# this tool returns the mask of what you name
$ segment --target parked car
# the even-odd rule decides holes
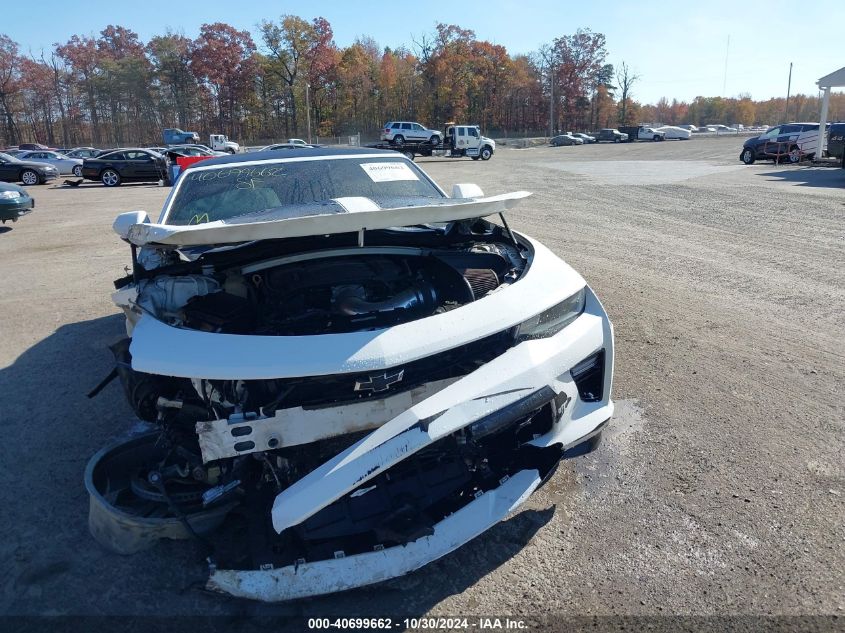
[[[15,184],[0,182],[0,220],[4,224],[8,221],[16,222],[22,216],[32,211],[35,205],[34,200],[25,189]]]
[[[102,151],[92,147],[77,147],[64,152],[65,155],[71,158],[77,158],[81,159],[90,158],[96,157]]]
[[[287,140],[288,145],[289,144],[304,146],[309,146],[310,144],[305,141],[305,140],[297,138],[291,138]]]
[[[831,124],[827,132],[827,148],[828,156],[840,159],[845,161],[845,122],[837,122]]]
[[[435,145],[439,145],[442,141],[442,135],[439,131],[429,129],[419,123],[413,122],[391,122],[385,124],[381,134],[381,140],[385,140],[397,145],[401,145],[406,142],[428,142]]]
[[[699,131],[699,129],[697,126],[690,124],[682,124],[675,127],[677,127],[687,130],[693,133]]]
[[[305,144],[305,145],[300,144],[296,143],[284,142],[286,143],[278,143],[270,145],[264,147],[259,151],[269,151],[287,149],[294,149],[313,148],[314,146]]]
[[[198,133],[189,131],[187,132],[177,128],[165,128],[162,133],[162,137],[165,144],[186,144],[194,142],[198,143],[200,140]]]
[[[550,146],[561,146],[582,145],[584,142],[584,140],[573,135],[567,134],[561,134],[563,135],[558,135],[552,138],[550,142]]]
[[[110,347],[130,406],[156,430],[98,452],[86,468],[93,536],[106,547],[125,553],[174,534],[188,536],[183,524],[240,535],[214,551],[207,587],[244,598],[279,601],[341,591],[403,575],[451,552],[514,512],[554,471],[561,459],[592,451],[612,415],[613,329],[604,308],[583,278],[539,241],[484,218],[505,214],[530,195],[523,191],[486,197],[477,185],[456,184],[450,198],[424,171],[396,151],[367,148],[298,149],[257,162],[250,154],[207,160],[180,177],[155,223],[142,211],[125,212],[114,221],[115,232],[137,252],[133,272],[117,282],[113,299],[125,316],[128,338]]]
[[[193,144],[186,144],[184,145],[173,145],[157,151],[163,154],[170,151],[174,151],[186,156],[225,156],[230,154],[230,152],[224,151],[219,151],[210,149],[206,146]]]
[[[583,133],[575,133],[571,135],[577,138],[580,138],[585,144],[596,143],[596,137]]]
[[[819,123],[810,122],[795,122],[781,125],[771,128],[761,135],[749,138],[744,142],[740,157],[741,162],[747,165],[753,164],[756,160],[767,159],[776,160],[785,158],[791,162],[797,163],[804,157],[813,157],[818,141]]]
[[[27,151],[48,150],[49,148],[48,146],[36,143],[21,143],[18,147],[19,150]]]
[[[596,141],[599,142],[606,141],[619,143],[620,142],[627,142],[629,138],[627,134],[623,133],[615,129],[607,128],[599,131],[599,132],[596,136]]]
[[[716,131],[717,134],[738,134],[738,129],[722,124],[713,124],[706,127],[711,128]]]
[[[162,180],[167,180],[167,162],[164,156],[155,151],[139,148],[125,148],[112,151],[93,158],[85,159],[82,168],[82,174],[85,179],[102,182],[107,187],[119,186],[122,182],[146,182]]]
[[[663,126],[656,128],[656,131],[663,133],[666,140],[674,139],[681,140],[689,140],[692,135],[692,131],[678,126]]]
[[[43,184],[50,180],[57,178],[59,174],[58,169],[54,166],[46,163],[30,161],[23,161],[17,158],[0,152],[0,181],[11,182],[22,182],[26,185],[30,185]]]
[[[74,176],[81,177],[82,173],[83,158],[72,158],[54,151],[31,151],[18,156],[21,160],[46,163],[55,166],[60,174],[73,174]]]

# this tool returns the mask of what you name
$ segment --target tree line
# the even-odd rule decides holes
[[[257,37],[224,23],[203,24],[196,39],[170,31],[144,42],[131,29],[110,24],[95,37],[75,35],[47,51],[27,52],[7,35],[0,34],[0,146],[36,141],[55,146],[95,145],[104,146],[159,142],[164,126],[195,130],[203,136],[222,132],[242,142],[261,142],[297,136],[338,137],[359,133],[371,138],[388,119],[416,120],[437,128],[448,120],[480,124],[487,134],[510,136],[542,135],[562,130],[588,130],[642,122],[775,124],[786,116],[783,100],[754,101],[747,95],[729,99],[698,97],[691,103],[662,99],[656,104],[639,104],[634,97],[639,77],[624,61],[618,69],[607,63],[606,36],[584,28],[555,39],[532,54],[511,55],[503,46],[478,39],[473,31],[445,23],[398,49],[382,48],[371,38],[360,38],[348,47],[337,47],[329,21],[286,15],[277,20],[263,20],[257,27]],[[789,118],[811,120],[818,117],[818,98],[799,95],[791,99]],[[831,119],[845,118],[845,94],[832,96]]]

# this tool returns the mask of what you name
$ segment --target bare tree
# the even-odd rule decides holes
[[[555,136],[555,111],[554,80],[556,60],[556,49],[548,44],[542,44],[537,52],[538,60],[538,67],[547,69],[549,77],[549,137]]]
[[[631,96],[631,89],[633,85],[640,77],[623,61],[620,68],[616,71],[616,77],[619,91],[621,89],[621,103],[620,122],[624,125],[627,121],[627,111],[628,100]]]

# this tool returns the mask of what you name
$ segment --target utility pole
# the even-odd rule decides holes
[[[311,123],[310,100],[310,84],[306,82],[306,106],[307,128],[307,136],[309,145],[312,141],[311,130]]]
[[[784,119],[784,123],[788,123],[788,111],[789,101],[791,89],[791,80],[792,68],[793,64],[790,61],[790,66],[788,83],[788,87],[786,99]]]
[[[549,127],[549,136],[552,137],[554,136],[554,88],[554,66],[553,61],[550,60],[549,64],[550,72],[550,104]]]

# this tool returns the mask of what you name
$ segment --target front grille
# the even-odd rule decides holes
[[[381,370],[363,373],[291,379],[273,381],[280,392],[287,392],[277,406],[287,408],[299,406],[308,407],[329,406],[374,398],[381,399],[412,389],[426,383],[464,376],[504,353],[514,344],[510,329],[470,343],[402,365]],[[366,385],[375,384],[377,389],[367,389]],[[401,373],[401,380],[392,382]]]

